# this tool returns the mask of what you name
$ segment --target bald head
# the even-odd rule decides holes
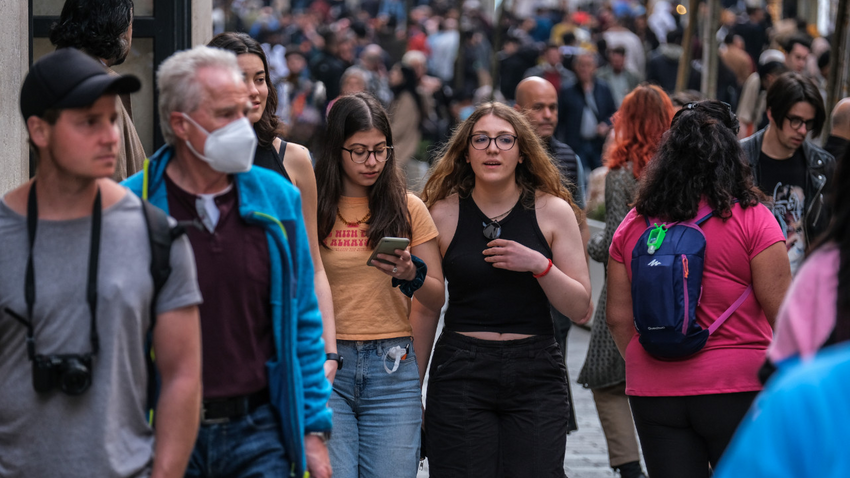
[[[531,123],[537,133],[542,139],[547,140],[553,135],[558,122],[558,98],[556,89],[550,82],[540,77],[530,77],[521,81],[518,85],[515,92],[516,101],[515,108],[523,113]]]
[[[831,134],[850,141],[850,98],[844,98],[837,103],[832,112],[832,127]]]

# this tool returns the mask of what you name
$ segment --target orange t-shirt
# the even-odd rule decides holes
[[[327,248],[321,247],[321,255],[332,291],[337,338],[341,340],[375,340],[413,335],[408,319],[411,300],[398,289],[392,287],[392,278],[375,267],[365,265],[373,250],[367,245],[366,224],[350,226],[337,217],[332,231],[324,241]],[[411,248],[438,237],[438,231],[424,203],[414,195],[408,192],[407,199],[412,231]],[[363,219],[368,213],[368,198],[340,197],[339,214],[347,221],[354,222]]]

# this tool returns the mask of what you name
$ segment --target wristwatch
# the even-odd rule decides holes
[[[309,432],[305,435],[310,436],[317,436],[322,440],[323,444],[327,445],[331,435],[331,431],[312,431],[314,432]]]
[[[343,366],[343,357],[336,353],[327,353],[326,356],[326,360],[332,360],[337,362],[338,364],[338,370],[342,370]]]

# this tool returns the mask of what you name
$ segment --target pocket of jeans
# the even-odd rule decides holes
[[[246,421],[250,427],[256,430],[267,430],[279,428],[280,421],[272,405],[270,404],[266,404],[258,407],[252,412],[246,416]]]
[[[540,353],[542,354],[552,367],[560,371],[566,378],[566,366],[564,357],[559,348],[555,343],[542,349]]]
[[[463,349],[455,349],[447,359],[441,363],[433,362],[431,363],[438,363],[437,367],[430,372],[430,380],[438,380],[450,366],[455,365],[454,368],[457,370],[461,368],[470,361],[465,359],[471,358],[472,354],[471,352]]]

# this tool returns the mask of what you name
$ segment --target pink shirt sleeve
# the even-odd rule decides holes
[[[625,258],[631,255],[631,251],[625,252],[626,242],[629,236],[629,231],[633,222],[638,218],[634,208],[629,211],[629,212],[618,227],[613,236],[611,245],[609,248],[609,257],[621,263],[626,263]]]
[[[770,211],[766,206],[760,204],[744,210],[744,221],[747,227],[746,244],[748,255],[750,260],[770,246],[785,239],[780,226]]]
[[[839,250],[834,247],[827,247],[817,251],[805,261],[791,285],[777,316],[774,339],[768,350],[768,357],[775,364],[798,355],[805,359],[812,357],[822,346],[832,332],[835,324],[838,280],[837,273],[839,262]]]

